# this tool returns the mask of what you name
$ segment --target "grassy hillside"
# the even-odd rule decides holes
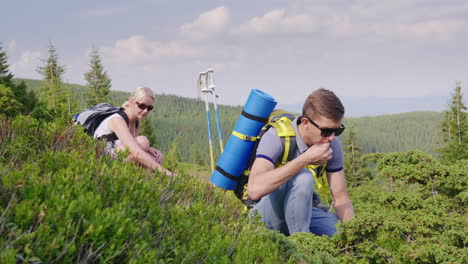
[[[120,159],[114,161],[103,155],[103,145],[96,146],[96,141],[72,127],[57,123],[42,124],[29,117],[20,117],[12,121],[0,115],[0,263],[234,263],[252,263],[259,259],[267,263],[290,263],[303,258],[295,252],[295,244],[247,218],[239,202],[219,189],[197,178],[185,175],[171,178],[144,170]]]
[[[351,118],[344,120],[345,125],[350,128],[354,128],[358,133],[358,140],[363,153],[386,152],[396,151],[401,152],[416,149],[435,155],[435,149],[437,148],[439,125],[442,115],[436,112],[414,112],[373,117]],[[205,164],[209,164],[209,154],[205,106],[203,101],[178,96],[161,94],[156,97],[155,110],[151,113],[156,130],[158,147],[167,154],[174,141],[177,145],[180,152],[185,161],[194,162],[194,151],[201,153]],[[241,111],[241,107],[220,105],[219,110],[224,143],[225,145]],[[78,110],[88,107],[85,103],[85,96],[88,87],[72,84],[66,84],[79,104]],[[129,92],[111,91],[110,102],[116,105],[120,105],[128,98]],[[212,128],[215,157],[219,156],[219,147],[214,114],[212,114]],[[37,90],[40,85],[41,81],[24,79],[30,89]],[[341,137],[344,142],[347,135],[346,131]]]

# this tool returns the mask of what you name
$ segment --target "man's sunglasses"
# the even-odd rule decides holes
[[[136,102],[135,103],[137,104],[138,108],[140,108],[142,110],[147,109],[148,112],[152,110],[155,107],[152,105],[147,105],[142,103]]]
[[[337,136],[341,135],[345,129],[345,127],[342,123],[341,126],[338,128],[322,128],[309,118],[308,117],[304,117],[308,119],[310,123],[311,123],[316,127],[321,130],[321,136],[324,137],[328,137],[332,135],[334,133],[336,137]]]

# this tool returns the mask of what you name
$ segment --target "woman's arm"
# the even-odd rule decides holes
[[[109,120],[108,128],[115,133],[124,147],[129,150],[132,159],[153,170],[163,172],[168,175],[173,175],[173,173],[167,170],[154,160],[152,156],[141,148],[137,142],[127,126],[126,122],[122,118],[116,117]]]

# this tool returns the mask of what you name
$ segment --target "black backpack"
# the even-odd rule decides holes
[[[124,109],[120,107],[117,107],[107,103],[102,103],[74,115],[73,118],[74,124],[83,126],[85,133],[93,137],[96,130],[104,119],[116,113],[120,115],[125,121],[128,127],[129,123],[128,117],[124,111]],[[102,136],[98,139],[105,139],[112,142],[118,139],[117,135],[114,133]],[[138,121],[135,126],[138,127]]]

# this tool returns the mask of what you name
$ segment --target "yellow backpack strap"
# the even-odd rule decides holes
[[[296,141],[296,137],[294,136],[290,137],[289,136],[285,137],[282,137],[281,139],[283,143],[284,148],[283,153],[283,155],[280,162],[279,161],[279,166],[282,166],[293,159],[293,155],[295,154],[295,150],[297,145]]]
[[[279,119],[285,117],[291,120],[292,120],[294,119],[294,115],[292,113],[285,110],[279,109],[275,109],[270,115],[268,118],[268,123],[274,122]]]
[[[287,163],[289,154],[291,151],[295,151],[290,149],[291,145],[291,137],[286,137],[281,139],[284,140],[284,145],[283,143],[284,148],[283,152],[283,156],[281,160],[281,165],[285,165]]]
[[[327,164],[323,165],[309,165],[307,167],[311,172],[314,178],[315,183],[317,187],[320,191],[322,195],[322,198],[326,200],[324,201],[328,204],[329,204],[329,200],[327,184],[325,174],[325,168]],[[317,173],[316,169],[320,167],[321,166],[323,166],[322,167],[318,173]]]
[[[296,134],[291,121],[287,116],[283,116],[273,120],[270,125],[276,129],[277,135],[281,138],[282,144],[284,148],[283,150],[283,154],[279,162],[278,166],[284,166],[288,161],[292,160],[296,146]]]
[[[259,137],[254,137],[243,134],[236,131],[233,131],[232,134],[233,135],[245,141],[255,141],[259,139]]]
[[[288,137],[295,136],[296,134],[291,121],[289,118],[285,117],[282,117],[274,121],[269,124],[274,127],[279,137]]]

